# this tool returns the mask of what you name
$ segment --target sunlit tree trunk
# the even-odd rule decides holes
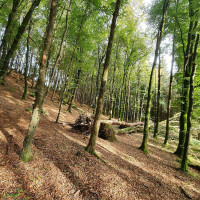
[[[114,12],[111,26],[110,33],[106,55],[104,66],[103,74],[101,84],[100,91],[98,99],[97,107],[96,111],[93,125],[92,129],[91,134],[88,145],[87,144],[86,151],[87,151],[92,154],[95,154],[96,156],[95,150],[95,146],[99,130],[100,122],[100,118],[102,111],[103,103],[103,99],[106,87],[107,80],[108,74],[109,65],[112,49],[113,42],[114,38],[115,29],[116,27],[116,23],[119,12],[121,0],[117,0],[116,3],[115,11]]]
[[[140,148],[140,149],[146,153],[148,153],[147,145],[149,132],[149,125],[150,111],[151,107],[152,89],[152,84],[153,76],[155,69],[156,64],[157,62],[158,52],[160,48],[161,39],[162,39],[163,32],[165,21],[167,11],[169,6],[170,0],[165,0],[164,2],[162,14],[162,18],[161,23],[160,23],[158,32],[157,36],[157,40],[155,52],[154,60],[151,72],[149,83],[148,94],[146,110],[145,117],[144,130],[144,134],[142,144]]]
[[[173,41],[172,54],[172,58],[171,69],[170,76],[169,91],[168,97],[167,110],[167,114],[166,127],[166,131],[164,143],[165,146],[168,146],[169,132],[169,125],[170,111],[171,97],[172,89],[173,73],[174,63],[174,59],[175,43],[175,29],[174,32]]]
[[[34,134],[40,120],[40,116],[42,108],[43,100],[45,92],[45,78],[47,61],[50,48],[52,40],[52,36],[54,28],[57,6],[57,2],[56,0],[52,0],[51,3],[50,13],[49,15],[48,24],[46,30],[46,36],[42,53],[40,65],[40,69],[37,87],[37,91],[35,101],[33,107],[33,109],[31,121],[29,125],[29,129],[27,133],[26,134],[23,144],[23,148],[21,152],[21,159],[25,162],[27,162],[33,159],[33,156],[31,150],[31,146]]]
[[[157,112],[154,114],[156,114],[156,118],[154,130],[154,134],[153,138],[156,139],[157,139],[158,135],[159,122],[160,108],[160,96],[161,80],[161,62],[160,55],[161,53],[159,49],[159,58],[158,73],[158,86],[157,99],[157,103],[156,101],[157,105]]]

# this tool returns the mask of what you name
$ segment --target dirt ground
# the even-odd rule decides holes
[[[73,110],[72,114],[67,112],[67,107],[63,106],[61,117],[59,123],[55,123],[58,110],[58,101],[52,101],[47,97],[44,107],[44,112],[34,138],[33,147],[34,159],[28,163],[24,163],[20,160],[19,155],[22,145],[24,137],[27,131],[31,116],[30,108],[32,107],[34,98],[28,95],[26,101],[21,100],[23,88],[23,81],[22,77],[13,73],[9,78],[6,78],[6,86],[0,86],[0,199],[15,199],[62,200],[74,199],[97,200],[127,200],[144,199],[181,200],[190,198],[200,200],[200,181],[198,172],[190,168],[190,174],[182,173],[179,169],[180,163],[177,162],[177,157],[162,147],[162,141],[149,140],[149,149],[150,153],[148,156],[138,149],[142,140],[142,134],[124,135],[116,136],[118,141],[113,143],[99,139],[96,146],[97,153],[107,162],[104,163],[95,157],[85,152],[84,148],[88,142],[89,137],[85,137],[72,129],[69,124],[74,122],[81,111]],[[84,106],[80,108],[87,111],[87,106]]]

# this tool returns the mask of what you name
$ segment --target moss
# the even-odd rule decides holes
[[[22,152],[20,156],[20,157],[23,162],[28,162],[32,160],[33,160],[33,155],[31,151],[26,150],[22,151]]]
[[[109,140],[107,141],[113,142],[117,140],[115,136],[115,132],[112,126],[112,125],[105,123],[101,123],[100,125],[99,134],[98,136],[103,139],[105,140]]]

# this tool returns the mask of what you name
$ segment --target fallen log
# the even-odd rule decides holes
[[[101,120],[101,122],[106,123],[113,125],[119,125],[121,128],[126,127],[142,126],[144,125],[144,122],[140,122],[130,123],[117,121],[109,120]]]

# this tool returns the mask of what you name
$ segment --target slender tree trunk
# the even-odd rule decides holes
[[[185,141],[184,148],[183,156],[181,164],[181,170],[185,172],[189,171],[188,170],[188,154],[189,146],[191,131],[191,121],[193,106],[193,101],[194,85],[194,81],[196,69],[196,59],[198,51],[199,38],[199,34],[197,34],[197,36],[194,51],[192,58],[190,60],[190,65],[192,65],[192,72],[190,78],[190,86],[189,101],[189,105],[187,119],[187,128],[186,137]]]
[[[37,66],[37,64],[39,59],[39,55],[40,51],[38,46],[38,48],[37,55],[34,68],[33,70],[32,81],[31,88],[33,89],[34,84],[34,80],[36,76]]]
[[[160,108],[160,96],[161,80],[161,62],[160,55],[161,53],[159,49],[159,58],[158,73],[158,85],[157,100],[157,113],[155,113],[156,115],[156,120],[154,130],[154,134],[153,138],[156,139],[157,139],[158,135],[159,122]]]
[[[69,103],[68,110],[71,114],[71,111],[73,103],[77,89],[80,77],[81,71],[81,69],[79,69],[77,73],[77,75],[75,85],[73,89],[71,97]]]
[[[31,146],[34,134],[40,120],[40,116],[42,108],[43,101],[45,92],[45,78],[47,61],[50,48],[52,40],[52,36],[54,28],[55,20],[56,18],[57,2],[56,0],[52,0],[51,3],[50,13],[49,15],[48,24],[46,30],[46,37],[44,42],[44,46],[41,59],[40,66],[40,70],[37,87],[37,91],[35,101],[33,107],[33,111],[31,121],[29,125],[29,129],[24,140],[23,144],[23,148],[21,154],[21,159],[25,162],[27,162],[34,158],[33,157],[31,150]]]
[[[115,57],[114,69],[112,81],[111,91],[110,96],[111,104],[109,114],[109,119],[111,120],[113,116],[112,109],[113,111],[113,95],[114,89],[115,79],[115,75],[117,66],[118,52],[118,48],[117,46],[116,59]]]
[[[56,78],[53,91],[51,98],[51,100],[53,100],[56,90],[58,83],[59,78],[59,74],[60,70],[58,69]]]
[[[32,22],[30,21],[28,32],[27,42],[27,46],[26,59],[26,65],[24,75],[24,91],[22,96],[22,100],[25,100],[26,98],[27,91],[28,87],[27,79],[28,73],[29,63],[29,59],[30,39],[31,30]]]
[[[170,0],[165,0],[164,2],[162,14],[162,19],[159,28],[157,36],[157,40],[155,53],[154,60],[150,77],[148,92],[148,96],[146,110],[145,117],[144,132],[143,141],[141,146],[140,149],[146,153],[148,153],[147,145],[149,132],[149,125],[150,111],[151,107],[152,89],[152,82],[153,76],[155,69],[156,64],[157,62],[158,52],[160,48],[160,45],[162,38],[164,26],[166,15],[169,5]]]
[[[0,65],[0,78],[3,85],[4,83],[4,76],[8,68],[10,60],[13,56],[23,35],[30,20],[33,12],[35,9],[39,4],[41,0],[34,0],[31,7],[27,13],[22,23],[18,29],[17,33],[13,42],[5,57],[5,59],[1,60]]]
[[[173,41],[172,54],[172,58],[171,69],[170,76],[169,91],[168,97],[167,110],[167,114],[166,127],[166,131],[164,143],[165,146],[168,146],[169,132],[169,126],[170,110],[171,99],[172,87],[173,75],[174,61],[175,41],[175,29],[174,31]]]
[[[62,56],[63,52],[64,43],[68,28],[68,23],[69,13],[71,8],[72,0],[70,0],[69,6],[67,10],[66,19],[65,28],[63,33],[62,38],[60,45],[59,51],[58,53],[54,64],[52,70],[50,77],[49,83],[47,88],[45,96],[47,95],[50,89],[51,83],[54,76],[56,67]]]
[[[105,61],[104,66],[103,74],[101,84],[100,91],[98,99],[97,108],[95,116],[93,125],[89,142],[85,150],[92,154],[96,155],[95,150],[95,146],[97,137],[99,130],[100,122],[100,118],[102,111],[103,103],[103,99],[106,87],[107,80],[108,74],[109,64],[112,50],[112,46],[114,38],[115,29],[116,27],[116,23],[119,12],[121,0],[117,0],[116,3],[115,11],[114,12],[111,26],[110,35],[109,39],[108,44]]]

